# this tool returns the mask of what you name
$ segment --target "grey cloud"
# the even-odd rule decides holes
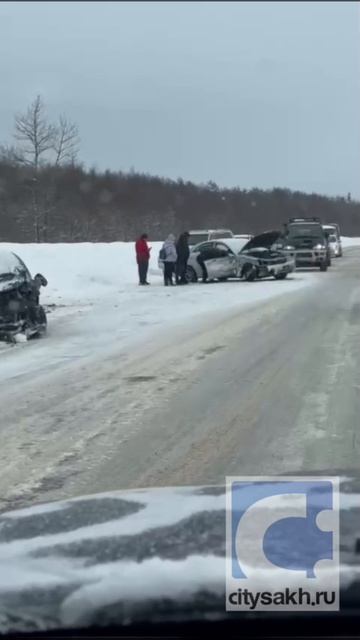
[[[125,170],[132,166],[139,170],[198,181],[212,179],[223,185],[256,186],[270,188],[274,185],[309,191],[317,190],[331,194],[352,193],[359,196],[360,136],[360,54],[358,3],[208,2],[100,2],[1,2],[0,7],[0,72],[2,91],[0,106],[0,140],[9,140],[14,112],[23,109],[36,93],[41,92],[52,116],[64,111],[79,124],[82,141],[81,155],[88,165]]]

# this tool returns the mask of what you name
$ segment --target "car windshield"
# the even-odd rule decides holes
[[[307,234],[299,234],[301,235],[293,234],[289,234],[287,237],[287,241],[291,241],[308,240],[320,242],[323,244],[325,243],[325,236],[319,235],[315,233],[309,233]]]
[[[335,529],[339,499],[336,480],[360,471],[360,50],[358,2],[225,2],[133,1],[51,2],[2,0],[0,12],[0,632],[79,626],[121,618],[130,624],[151,616],[158,621],[171,609],[171,620],[195,619],[199,609],[209,621],[219,620],[213,609],[221,598],[221,611],[247,610],[236,601],[250,589],[254,614],[277,611],[274,603],[267,609],[266,588],[287,594],[293,583],[330,590],[324,568],[337,578],[336,557],[344,551]],[[351,544],[360,548],[355,520]]]
[[[288,237],[315,236],[320,236],[323,234],[319,231],[319,227],[316,225],[289,225],[288,230]]]

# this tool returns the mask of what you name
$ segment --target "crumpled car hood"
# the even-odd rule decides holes
[[[204,618],[210,616],[225,617],[225,487],[200,487],[168,488],[114,492],[32,507],[0,515],[0,632],[49,630],[59,628],[76,628],[97,625],[120,624],[148,620],[161,620],[170,615]],[[358,557],[355,552],[357,539],[360,535],[360,481],[343,479],[341,487],[341,558],[344,569],[342,577],[343,589],[358,592]]]

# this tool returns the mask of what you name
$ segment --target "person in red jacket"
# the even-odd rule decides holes
[[[151,284],[147,281],[147,275],[149,263],[150,255],[150,249],[147,242],[148,238],[148,234],[142,234],[140,238],[137,240],[135,245],[139,276],[139,285],[147,285]]]

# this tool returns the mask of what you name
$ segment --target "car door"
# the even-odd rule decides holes
[[[226,278],[234,276],[236,272],[236,258],[234,254],[231,250],[225,243],[219,242],[213,242],[215,249],[222,251],[225,255],[222,257],[218,257],[213,259],[206,262],[208,274],[209,278]]]
[[[190,255],[188,262],[188,266],[192,267],[196,273],[198,277],[202,277],[202,273],[201,268],[198,262],[197,263],[197,258],[206,252],[214,247],[214,242],[206,241],[208,242],[203,242],[191,248]],[[208,264],[208,262],[205,263]]]

